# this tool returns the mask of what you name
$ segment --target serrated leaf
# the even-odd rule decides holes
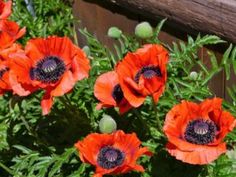
[[[190,36],[188,36],[188,44],[192,45],[194,42],[193,38]]]
[[[29,154],[33,151],[21,145],[14,145],[13,147],[21,151],[23,151],[21,152],[25,154]]]
[[[1,124],[0,122],[0,151],[7,148],[8,146],[7,137],[7,133],[8,125],[6,123],[2,122]]]
[[[234,72],[236,75],[236,48],[235,46],[232,52],[231,51],[231,55],[230,59],[232,62]]]
[[[206,35],[201,38],[198,38],[198,40],[196,40],[197,43],[202,46],[202,45],[215,44],[221,43],[226,41],[221,40],[218,36],[212,35]]]
[[[227,91],[230,97],[234,100],[236,100],[236,93],[235,93],[228,87],[227,86]]]
[[[179,42],[180,46],[180,47],[182,51],[186,51],[186,46],[184,42],[182,41]]]
[[[199,61],[198,59],[197,63],[206,74],[209,75],[209,73],[207,68],[200,59]]]
[[[77,177],[84,173],[84,172],[86,169],[88,165],[84,163],[82,163],[78,169],[79,170],[77,170],[67,177]]]
[[[223,69],[219,68],[215,69],[217,70],[212,70],[202,83],[201,85],[203,86],[204,85],[208,83],[213,77],[215,75]]]
[[[165,19],[161,20],[158,24],[154,31],[154,37],[157,38],[158,38],[158,36],[164,24],[167,19],[166,17]]]
[[[211,64],[212,64],[212,68],[215,69],[219,67],[218,64],[216,57],[214,53],[210,51],[208,51],[208,55],[210,56]]]
[[[233,46],[232,45],[231,43],[230,45],[224,54],[221,62],[221,65],[224,66],[227,62],[229,58],[230,54],[231,51]]]
[[[226,80],[229,80],[230,78],[230,64],[226,64],[224,65],[224,69],[226,76]]]

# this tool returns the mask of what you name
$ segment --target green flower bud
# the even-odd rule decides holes
[[[135,35],[140,38],[142,39],[146,39],[152,37],[153,35],[153,29],[151,25],[147,22],[143,22],[141,23],[140,23],[136,26],[135,31]]]
[[[193,80],[196,80],[198,76],[198,73],[194,71],[192,71],[189,76],[191,76],[189,77]]]
[[[88,57],[89,55],[90,57],[90,48],[88,46],[84,46],[82,49]]]
[[[121,37],[122,32],[119,28],[115,27],[110,27],[108,31],[107,35],[112,38],[117,39]]]
[[[114,132],[117,128],[117,125],[115,121],[111,116],[107,115],[103,115],[103,117],[99,122],[99,129],[101,133],[110,133]]]

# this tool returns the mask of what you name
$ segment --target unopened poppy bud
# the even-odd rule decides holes
[[[189,77],[193,80],[196,80],[198,76],[198,73],[194,71],[192,71],[189,76],[191,76]]]
[[[107,34],[109,37],[116,39],[120,38],[120,37],[122,33],[122,32],[119,28],[115,27],[110,27]]]
[[[117,128],[117,125],[115,121],[111,116],[107,115],[103,115],[103,118],[100,120],[99,125],[99,129],[101,133],[110,133],[114,132]]]
[[[135,31],[135,35],[140,38],[142,39],[146,39],[152,37],[153,35],[153,29],[151,25],[147,22],[143,22],[141,23],[140,23],[136,26]]]
[[[81,49],[85,52],[86,56],[90,56],[90,48],[87,46],[85,46]]]

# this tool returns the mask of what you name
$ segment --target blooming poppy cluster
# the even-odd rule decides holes
[[[139,107],[144,101],[147,96],[152,96],[156,103],[164,90],[167,77],[166,65],[168,60],[168,52],[164,47],[160,45],[149,44],[144,46],[133,53],[128,53],[116,66],[114,70],[104,73],[97,78],[94,88],[94,96],[101,102],[97,105],[97,109],[101,109],[103,107],[118,107],[121,114],[126,112],[133,107]],[[80,157],[83,162],[86,162],[96,166],[96,171],[93,177],[101,177],[105,174],[117,174],[126,173],[132,170],[140,171],[143,172],[144,170],[142,166],[136,164],[136,160],[142,155],[149,155],[153,154],[146,147],[140,148],[140,142],[135,133],[131,134],[125,134],[123,131],[119,130],[111,134],[98,134],[96,133],[88,135],[84,140],[78,141],[75,145],[80,153]]]
[[[211,99],[207,99],[200,103],[199,104],[187,101],[183,101],[179,104],[174,106],[167,114],[163,129],[168,141],[166,148],[169,153],[177,159],[187,163],[201,165],[208,164],[217,159],[222,154],[226,152],[226,144],[223,140],[227,134],[235,128],[236,124],[236,120],[229,112],[222,110],[222,99],[218,98]],[[135,134],[126,134],[122,131],[119,130],[111,134],[99,134],[95,133],[88,135],[84,140],[76,142],[75,146],[80,153],[80,157],[82,161],[96,166],[96,171],[93,177],[101,177],[105,174],[116,174],[125,173],[131,170],[143,171],[143,168],[135,163],[135,162],[140,155],[153,155],[146,147],[139,149],[140,143]]]
[[[21,30],[17,23],[5,19],[11,14],[11,1],[6,2],[0,1],[0,32],[0,78],[1,76],[0,85],[0,94],[10,91],[20,96],[26,96],[40,89],[44,89],[45,93],[42,99],[41,104],[44,115],[48,114],[52,106],[54,97],[63,95],[71,91],[77,81],[81,80],[88,77],[88,73],[90,69],[89,61],[84,53],[80,48],[73,44],[68,37],[62,37],[52,36],[45,38],[36,38],[28,41],[24,49],[20,44],[15,44],[16,40],[24,35],[27,29],[23,28]]]
[[[226,144],[223,140],[227,134],[235,128],[236,124],[235,118],[228,112],[222,109],[222,99],[217,98],[207,99],[198,104],[184,100],[179,104],[175,106],[167,113],[164,125],[163,130],[168,139],[166,148],[169,153],[177,159],[190,164],[196,164],[200,165],[207,164],[215,160],[222,154],[226,152]],[[159,98],[164,91],[167,78],[167,71],[166,67],[168,60],[168,53],[166,49],[160,45],[154,44],[147,44],[135,52],[127,54],[116,66],[114,70],[104,73],[97,78],[94,88],[94,95],[100,102],[97,106],[97,110],[106,107],[118,107],[121,114],[125,113],[132,108],[136,108],[142,105],[147,96],[151,96],[156,104]],[[132,138],[125,138],[131,135],[125,134],[120,130],[110,134],[90,134],[83,141],[78,141],[75,145],[79,152],[81,160],[96,166],[96,171],[93,177],[100,177],[105,174],[116,174],[125,173],[131,170],[142,171],[144,168],[132,166],[135,162],[138,156],[132,155],[135,157],[133,162],[126,160],[131,154],[135,154],[134,148],[137,150],[140,143],[133,144]],[[140,155],[148,153],[151,154],[147,149],[141,153],[136,153]],[[124,138],[119,137],[122,135]]]
[[[152,96],[156,103],[159,98],[164,91],[165,85],[167,78],[167,74],[166,65],[168,61],[168,52],[163,46],[155,44],[147,44],[133,53],[129,53],[116,65],[115,70],[105,73],[98,77],[95,84],[94,89],[94,94],[97,99],[101,101],[96,108],[100,109],[102,107],[110,107],[115,106],[119,107],[120,113],[124,113],[133,107],[138,107],[143,104],[144,101],[147,96]]]
[[[26,32],[26,28],[20,28],[18,24],[8,19],[11,13],[12,1],[0,1],[0,95],[10,91],[14,94],[21,96],[27,96],[39,90],[44,90],[44,95],[41,102],[42,111],[44,115],[48,114],[53,104],[54,97],[61,96],[71,91],[76,83],[78,81],[88,77],[90,68],[90,64],[86,54],[67,37],[50,36],[46,38],[38,38],[30,39],[24,47],[17,43],[17,39],[21,38]],[[218,98],[207,99],[198,104],[184,100],[179,104],[174,106],[167,114],[164,124],[163,130],[168,139],[166,150],[177,159],[187,163],[201,165],[210,163],[226,152],[226,144],[223,140],[227,134],[235,128],[236,124],[235,118],[228,112],[222,109],[222,100]],[[97,106],[97,109],[112,107],[118,107],[121,114],[125,113],[131,109],[141,106],[144,102],[147,96],[152,96],[154,103],[158,103],[159,98],[163,94],[167,80],[167,65],[169,58],[168,52],[162,45],[156,44],[146,44],[141,48],[134,52],[129,52],[118,62],[113,71],[105,72],[97,78],[94,88],[94,95],[100,101]],[[101,177],[107,174],[117,174],[126,173],[133,170],[143,172],[144,168],[137,163],[138,158],[143,155],[151,156],[152,154],[147,147],[141,147],[141,142],[135,133],[127,134],[120,129],[109,134],[105,133],[92,133],[80,141],[75,144],[82,162],[89,163],[96,167],[93,177]]]

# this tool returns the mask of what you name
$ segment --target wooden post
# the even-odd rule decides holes
[[[235,43],[236,43],[236,0],[106,0],[106,1],[120,6],[130,10],[130,11],[134,11],[138,14],[141,14],[147,17],[151,17],[153,19],[162,17],[166,17],[170,20],[178,23],[183,25],[183,28],[189,27],[197,31],[201,31],[207,33],[215,34]]]

